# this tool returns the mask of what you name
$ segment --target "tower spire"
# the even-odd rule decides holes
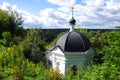
[[[74,29],[74,28],[76,21],[74,18],[74,8],[73,6],[71,11],[72,13],[72,19],[69,21],[70,25],[70,32],[75,30]]]
[[[74,7],[72,5],[72,11],[71,9],[72,13],[72,18],[74,18]]]

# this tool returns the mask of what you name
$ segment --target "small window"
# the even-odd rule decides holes
[[[73,75],[77,75],[77,67],[78,66],[74,65],[71,67],[71,71]]]
[[[52,65],[52,63],[49,59],[47,62],[47,66],[49,69]]]

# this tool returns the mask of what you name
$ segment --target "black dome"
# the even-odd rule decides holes
[[[75,25],[76,21],[73,17],[72,18],[69,22],[71,25]]]
[[[89,41],[83,34],[72,31],[73,32],[69,32],[62,35],[58,40],[55,45],[55,46],[59,46],[63,51],[68,52],[83,52],[87,51],[90,47],[90,42]]]

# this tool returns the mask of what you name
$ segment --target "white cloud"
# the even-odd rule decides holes
[[[78,23],[79,22],[82,24],[77,23],[79,24],[77,25],[84,26],[88,26],[92,28],[113,28],[115,26],[120,25],[119,20],[120,22],[120,2],[119,0],[113,1],[115,0],[84,0],[84,3],[87,5],[80,5],[80,4],[75,6],[76,8],[76,13],[74,14],[77,14]]]
[[[47,1],[53,4],[55,4],[61,6],[56,9],[51,8],[47,8],[43,10],[40,11],[39,15],[35,15],[28,12],[24,10],[20,9],[15,5],[11,5],[8,3],[4,2],[1,8],[7,10],[5,9],[10,8],[14,10],[15,10],[23,16],[24,22],[26,24],[36,25],[39,26],[39,25],[43,27],[41,28],[68,28],[69,24],[68,21],[70,20],[71,16],[71,10],[70,8],[73,4],[75,8],[74,12],[74,16],[77,21],[76,26],[76,27],[85,28],[114,28],[114,26],[119,26],[120,24],[120,0],[83,0],[81,1],[85,4],[84,5],[80,4],[75,4],[76,2],[76,0],[49,0]]]
[[[72,8],[65,7],[61,7],[56,10],[67,13],[71,11],[69,10]]]
[[[104,6],[105,0],[83,0],[83,1],[87,6],[91,7],[96,6],[97,7]]]
[[[66,20],[67,14],[63,13],[59,11],[55,11],[57,10],[50,8],[46,8],[48,9],[45,9],[40,12],[42,23],[42,25],[46,28],[61,28],[59,27],[64,28],[65,28],[66,23],[67,19]]]
[[[75,4],[76,2],[76,0],[49,0],[47,1],[53,4],[59,5],[60,7],[55,11],[61,12],[66,14],[67,16],[62,17],[67,20],[67,17],[69,20],[70,18],[70,8],[73,4],[75,8],[75,18],[77,21],[76,25],[77,27],[79,26],[84,27],[82,26],[89,28],[114,28],[114,26],[120,25],[119,20],[120,22],[120,0],[83,0],[81,1],[85,4],[84,5],[80,4]],[[60,15],[59,15],[60,17],[62,16]],[[67,23],[67,22],[66,20],[66,25]],[[55,13],[54,11],[53,14]]]
[[[40,25],[41,23],[40,24],[41,20],[40,17],[30,13],[24,10],[20,9],[15,5],[10,5],[9,3],[5,2],[4,1],[0,8],[4,10],[12,10],[19,13],[22,17],[24,21],[24,22],[23,26],[24,24],[26,25],[25,27],[24,25],[24,27],[29,28],[28,27],[30,27],[30,26],[27,27],[26,26],[27,26],[28,23],[28,25],[31,24],[31,27],[33,25]]]
[[[6,10],[11,9],[11,5],[9,3],[3,2],[3,3],[0,7],[1,9]]]

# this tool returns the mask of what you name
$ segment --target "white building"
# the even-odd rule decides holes
[[[93,59],[93,55],[94,53],[93,49],[92,49],[89,41],[83,34],[79,33],[78,34],[75,30],[74,32],[74,26],[76,21],[75,20],[73,17],[73,15],[71,20],[70,21],[71,28],[70,26],[70,32],[67,32],[62,35],[57,41],[55,45],[54,44],[53,48],[50,49],[45,52],[47,60],[47,66],[50,66],[50,64],[55,71],[58,68],[61,74],[62,73],[64,76],[67,72],[67,71],[71,69],[71,66],[75,71],[76,67],[83,67],[89,65]]]

